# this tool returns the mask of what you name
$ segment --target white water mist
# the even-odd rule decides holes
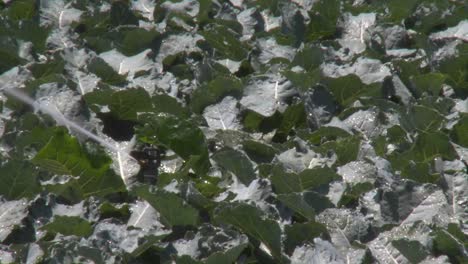
[[[86,136],[91,139],[92,139],[111,150],[118,152],[119,150],[114,146],[108,142],[104,140],[97,135],[87,130],[76,123],[66,118],[63,114],[59,112],[57,108],[44,103],[39,103],[20,91],[13,89],[4,89],[3,91],[4,93],[13,97],[31,106],[36,110],[40,110],[40,111],[49,115],[55,120],[60,123]]]
[[[127,184],[127,176],[124,172],[122,157],[123,153],[127,159],[133,159],[127,152],[123,152],[120,148],[115,146],[104,139],[93,133],[87,130],[78,124],[68,119],[59,111],[55,105],[51,105],[45,102],[38,102],[33,99],[27,95],[20,91],[15,89],[3,89],[2,91],[6,94],[11,96],[33,107],[33,108],[51,116],[58,124],[63,124],[69,129],[71,129],[95,141],[105,147],[112,152],[116,153],[118,158],[117,161],[121,178],[122,178],[125,184]]]

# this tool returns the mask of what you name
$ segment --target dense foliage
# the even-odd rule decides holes
[[[114,0],[3,0],[0,6],[0,263],[427,263],[467,263],[468,201],[468,2],[461,0],[198,0]],[[29,104],[12,95],[11,88],[35,100]],[[93,139],[83,133],[82,128],[98,136]]]

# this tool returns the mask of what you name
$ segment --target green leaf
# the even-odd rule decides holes
[[[454,235],[450,233],[445,229],[439,228],[438,230],[432,233],[433,239],[433,250],[436,255],[442,254],[447,255],[452,263],[465,263],[466,260],[468,260],[465,253],[464,244],[460,241]]]
[[[173,97],[165,94],[160,94],[162,95],[154,95],[151,99],[153,103],[153,111],[157,113],[166,113],[174,115],[180,117],[189,117],[190,115],[190,111],[184,107]]]
[[[95,74],[99,77],[100,77],[102,81],[107,83],[111,85],[120,85],[125,83],[126,81],[126,77],[115,72],[113,68],[109,65],[102,59],[98,57],[93,58],[87,66],[89,71]]]
[[[246,249],[248,245],[249,244],[241,244],[231,248],[224,252],[217,252],[212,254],[205,260],[205,264],[209,264],[228,263],[235,263],[244,249]]]
[[[125,186],[121,178],[114,174],[110,169],[111,159],[102,152],[90,153],[81,147],[77,139],[68,135],[66,131],[62,128],[57,128],[54,135],[46,145],[37,154],[32,160],[32,162],[53,173],[63,175],[69,175],[78,176],[78,178],[74,178],[63,184],[48,186],[48,189],[56,193],[74,201],[91,195],[100,196],[104,196],[110,193],[120,192],[125,190]]]
[[[281,194],[277,196],[277,199],[283,203],[286,206],[304,218],[308,220],[314,220],[315,218],[315,210],[305,201],[303,196],[299,193],[289,193],[285,194]]]
[[[295,127],[305,127],[307,118],[303,103],[299,103],[297,104],[291,105],[287,108],[283,114],[281,122],[279,126],[273,139],[275,142],[279,142],[286,141],[287,137],[292,129]]]
[[[138,88],[136,89],[127,89],[115,92],[111,95],[111,99],[109,104],[109,108],[116,117],[121,120],[137,120],[137,114],[140,112],[150,112],[152,109],[152,103],[149,94],[142,88]]]
[[[282,73],[286,78],[292,82],[294,86],[298,88],[303,92],[305,92],[315,85],[315,84],[319,82],[321,78],[321,70],[319,68],[306,72],[308,71],[299,72],[295,72],[290,70],[284,71]]]
[[[306,40],[311,41],[332,37],[335,34],[337,21],[340,15],[340,5],[341,1],[337,0],[321,0],[314,3],[311,11],[309,11],[310,21],[306,30]]]
[[[138,119],[141,125],[136,129],[136,134],[141,141],[152,144],[160,144],[173,151],[187,162],[189,162],[196,173],[201,174],[205,174],[211,165],[209,159],[207,145],[203,132],[196,126],[192,120],[180,118],[166,113],[161,113],[157,114],[143,114],[138,117]]]
[[[393,1],[388,1],[388,6],[390,13],[389,21],[396,23],[401,23],[404,19],[408,17],[412,14],[420,0],[391,0]]]
[[[256,177],[256,175],[251,162],[244,154],[236,150],[228,148],[224,148],[214,154],[212,158],[218,165],[227,170],[233,173],[244,185],[248,186]]]
[[[42,227],[41,229],[53,233],[59,233],[63,235],[68,236],[74,235],[80,237],[87,237],[91,235],[93,231],[93,228],[89,222],[79,217],[61,216],[55,216],[52,222]]]
[[[468,147],[468,114],[464,114],[457,123],[452,129],[450,135],[451,139],[456,143],[464,147]]]
[[[443,116],[437,111],[433,109],[427,107],[421,106],[413,106],[406,112],[401,115],[401,123],[402,127],[409,131],[421,131],[428,132],[435,131],[439,130],[441,126],[443,121],[445,120]]]
[[[320,46],[315,45],[311,45],[309,44],[297,53],[294,58],[292,62],[292,65],[301,67],[305,70],[307,71],[311,71],[315,69],[320,66],[323,61],[324,57],[324,55],[323,51],[320,47]]]
[[[269,145],[261,143],[257,141],[251,140],[247,140],[242,143],[242,145],[244,150],[249,157],[251,159],[257,163],[269,163],[272,161],[276,154],[276,150],[274,148]]]
[[[114,1],[111,6],[110,13],[110,21],[113,26],[126,25],[138,25],[138,19],[133,13],[130,9],[129,4],[124,1]]]
[[[38,173],[36,169],[29,163],[25,161],[20,161],[12,160],[0,166],[0,194],[4,197],[9,200],[14,200],[22,198],[32,198],[40,192],[41,188],[38,177]]]
[[[165,235],[154,236],[156,235],[151,235],[144,237],[143,241],[140,244],[135,250],[131,252],[131,256],[136,257],[138,257],[144,253],[152,248],[154,244],[158,242],[167,236],[167,234],[163,234]]]
[[[342,178],[331,169],[327,167],[322,168],[304,169],[301,173],[297,174],[293,173],[286,173],[281,167],[275,166],[272,171],[272,175],[270,179],[272,183],[275,188],[275,192],[279,194],[283,193],[300,192],[308,190],[320,191],[324,187],[328,187],[329,183],[336,180],[340,180]]]
[[[19,21],[24,20],[29,20],[31,19],[36,15],[37,11],[36,5],[36,1],[32,0],[18,0],[18,1],[11,2],[13,3],[8,7],[8,17],[13,20]]]
[[[223,223],[230,224],[234,226],[253,238],[264,243],[271,252],[276,259],[281,259],[281,230],[277,222],[273,220],[263,218],[261,210],[255,207],[245,204],[227,204],[221,206],[215,216],[216,221]]]
[[[440,157],[445,160],[455,160],[458,156],[447,135],[440,132],[433,132],[431,133],[422,133],[417,137],[415,142],[410,149],[402,153],[393,153],[388,157],[392,164],[392,167],[396,170],[401,170],[403,178],[408,178],[420,182],[436,183],[441,175],[433,172],[431,165],[435,157]]]
[[[125,204],[119,207],[119,208],[108,202],[103,202],[99,208],[100,217],[101,219],[110,218],[121,218],[127,220],[130,216],[131,212],[130,212],[128,204]]]
[[[391,242],[394,247],[412,263],[418,263],[424,260],[428,255],[428,253],[424,247],[419,241],[409,240],[405,238],[406,239],[402,239],[394,240]]]
[[[143,186],[136,189],[136,194],[145,200],[154,208],[159,212],[161,216],[161,220],[163,224],[169,227],[180,226],[198,226],[199,222],[199,212],[176,194],[160,190],[155,192],[151,192],[148,190],[148,186]]]
[[[333,95],[340,105],[344,107],[348,106],[355,101],[361,97],[366,96],[376,97],[381,96],[380,85],[374,84],[367,85],[362,82],[359,77],[353,74],[352,74],[341,77],[335,78],[325,78],[324,82]]]
[[[272,170],[272,174],[270,179],[274,188],[275,192],[279,194],[288,193],[301,192],[303,189],[301,183],[301,181],[298,175],[294,173],[289,173],[285,172],[283,168],[279,166],[275,166]]]
[[[66,131],[62,128],[58,128],[53,136],[45,147],[40,150],[32,160],[32,162],[40,166],[49,171],[57,174],[78,176],[85,175],[101,175],[108,170],[111,160],[105,156],[97,157],[101,160],[97,160],[82,149],[77,139],[68,135]]]
[[[317,130],[312,133],[308,138],[309,142],[315,145],[318,145],[324,143],[328,141],[334,141],[341,138],[345,138],[351,136],[351,134],[344,130],[337,127],[329,126],[322,126]]]
[[[447,77],[445,74],[437,73],[428,73],[423,75],[411,76],[410,81],[413,85],[417,92],[417,97],[421,96],[421,94],[425,92],[430,95],[434,96],[438,96],[441,92],[442,88],[442,86],[446,81]]]
[[[222,100],[225,96],[230,95],[237,97],[241,96],[243,88],[242,83],[239,79],[233,77],[223,76],[218,76],[213,80],[206,84],[198,88],[193,94],[192,99],[190,104],[193,112],[197,113],[201,113],[205,107],[209,105],[214,104]]]
[[[340,175],[338,175],[335,171],[330,168],[326,167],[320,168],[322,167],[317,167],[310,169],[306,169],[299,173],[299,177],[301,182],[302,190],[316,190],[316,191],[320,189],[324,186],[328,187],[329,183],[342,179]]]
[[[337,205],[340,207],[343,206],[351,206],[355,205],[358,201],[361,195],[362,194],[367,192],[373,189],[374,187],[373,183],[367,182],[363,182],[351,185],[347,185],[346,189]]]
[[[216,53],[221,54],[223,58],[227,58],[236,61],[241,61],[247,57],[247,50],[239,39],[240,36],[237,36],[230,30],[225,26],[211,24],[211,27],[208,28],[200,32],[200,33],[205,39]]]
[[[160,40],[160,34],[155,30],[149,30],[142,28],[123,28],[114,36],[109,36],[115,43],[117,48],[120,52],[126,56],[133,56],[147,49],[153,49],[157,45]]]
[[[438,70],[443,73],[449,76],[449,84],[452,85],[458,95],[465,98],[468,94],[468,44],[462,43],[456,46],[456,51],[457,49],[456,55],[448,57],[441,61],[438,65]]]
[[[16,42],[13,38],[6,36],[1,36],[0,39],[0,58],[2,58],[0,61],[0,74],[7,71],[23,62],[23,59],[22,59],[17,55],[18,51],[18,46]]]
[[[356,136],[352,136],[343,139],[339,139],[335,141],[326,142],[317,148],[317,151],[325,155],[331,151],[335,152],[338,157],[337,162],[333,165],[340,166],[352,161],[356,160],[359,150],[361,140]]]
[[[63,74],[65,63],[65,61],[61,58],[58,56],[54,56],[56,57],[52,60],[48,61],[44,63],[37,63],[30,66],[29,68],[36,79],[40,79],[48,76],[54,74]]]
[[[320,223],[311,221],[313,222],[301,223],[295,223],[291,225],[287,225],[285,228],[286,239],[285,240],[285,252],[289,255],[291,255],[296,247],[302,245],[306,243],[313,243],[314,239],[318,237],[324,238],[324,237],[329,239],[329,235],[326,226]]]
[[[428,162],[432,160],[437,156],[441,156],[445,160],[453,160],[458,157],[457,153],[453,147],[450,143],[449,138],[444,134],[440,132],[434,132],[432,133],[421,133],[416,140],[415,144],[410,152],[411,154],[409,158],[422,162]]]

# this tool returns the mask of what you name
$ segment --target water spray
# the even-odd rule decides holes
[[[119,148],[108,142],[97,135],[89,131],[82,127],[78,124],[66,118],[56,107],[52,107],[44,103],[39,103],[27,95],[20,91],[15,89],[3,89],[2,91],[6,94],[11,96],[29,105],[35,109],[39,110],[44,113],[50,115],[57,123],[61,123],[67,127],[95,141],[108,149],[117,153],[118,161],[119,165],[120,175],[124,182],[127,183],[122,164],[122,157],[121,159],[122,152]],[[126,153],[122,153],[129,157],[132,157]]]

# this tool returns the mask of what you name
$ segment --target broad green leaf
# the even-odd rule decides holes
[[[22,59],[17,55],[18,51],[18,47],[16,42],[13,38],[6,36],[1,36],[0,34],[0,58],[2,58],[0,61],[0,74],[7,71],[23,62],[23,59]],[[0,22],[1,24],[1,19]]]
[[[403,128],[404,128],[408,131],[415,131],[413,130],[419,131],[430,132],[439,130],[442,123],[445,120],[443,116],[435,110],[427,107],[421,106],[412,106],[406,113],[402,113],[400,121]]]
[[[11,120],[5,124],[5,129],[4,134],[1,138],[2,143],[14,147],[9,154],[11,156],[17,156],[23,160],[31,149],[38,151],[47,144],[54,133],[54,129],[46,126],[39,118],[40,117],[30,112],[24,114],[15,120]]]
[[[369,182],[362,182],[352,185],[348,185],[347,184],[346,189],[338,203],[338,207],[345,206],[347,207],[356,205],[361,195],[362,194],[371,190],[375,187],[374,186],[373,184]]]
[[[33,43],[35,52],[42,52],[46,49],[45,40],[49,37],[50,29],[44,27],[40,27],[38,21],[33,20],[26,20],[12,21],[7,19],[3,19],[0,15],[0,39],[10,39],[14,40],[15,45],[20,43],[29,41]],[[15,53],[9,55],[11,56],[17,55],[16,51]]]
[[[410,78],[410,82],[412,83],[414,88],[416,89],[418,96],[417,94],[418,98],[424,92],[425,92],[430,95],[437,96],[441,93],[442,87],[442,86],[445,82],[447,78],[448,77],[444,74],[438,73],[429,73],[421,75],[413,76]]]
[[[255,171],[254,171],[252,163],[244,154],[236,150],[228,148],[225,148],[213,154],[212,159],[221,167],[233,173],[244,185],[248,186],[256,177]]]
[[[66,131],[62,128],[58,128],[53,136],[45,147],[41,149],[33,159],[32,162],[40,166],[49,171],[57,174],[78,176],[85,175],[101,175],[108,170],[111,160],[107,157],[103,156],[99,157],[93,157],[88,153],[82,149],[77,139],[68,135]]]
[[[190,163],[195,172],[201,175],[206,173],[211,165],[208,156],[208,151],[206,141],[203,132],[194,124],[193,120],[183,118],[179,118],[173,115],[164,113],[160,113],[158,114],[141,114],[138,118],[141,125],[137,128],[136,133],[139,139],[146,143],[163,145],[167,148],[172,150],[184,160]]]
[[[214,79],[208,83],[200,87],[193,93],[190,105],[193,112],[197,113],[201,113],[206,106],[216,103],[222,100],[225,96],[230,95],[237,97],[241,96],[243,87],[242,82],[238,79],[234,77],[224,76],[219,76]]]
[[[416,142],[412,145],[410,149],[402,153],[393,153],[388,157],[392,164],[393,169],[402,171],[402,177],[412,179],[419,182],[423,182],[436,183],[441,175],[433,172],[432,166],[434,158],[440,157],[444,160],[455,160],[458,156],[447,135],[440,132],[433,132],[431,133],[422,133],[416,138]]]
[[[318,237],[325,238],[329,238],[328,230],[323,224],[316,222],[310,221],[312,222],[300,223],[295,223],[291,225],[287,225],[285,228],[286,239],[285,240],[285,252],[289,255],[291,255],[296,247],[302,245],[306,243],[313,243],[314,239]]]
[[[327,167],[321,168],[306,169],[299,174],[291,173],[286,173],[281,167],[277,166],[273,168],[272,173],[271,180],[276,192],[280,194],[283,193],[300,192],[310,190],[320,191],[323,187],[327,187],[330,182],[341,179],[342,178],[331,169]]]
[[[119,207],[119,208],[108,202],[103,202],[99,208],[100,217],[101,219],[110,218],[120,218],[126,220],[130,217],[131,212],[130,212],[128,204],[125,204]]]
[[[113,36],[109,36],[115,43],[117,48],[120,52],[126,56],[132,56],[142,52],[147,49],[153,49],[157,46],[160,41],[160,34],[155,30],[149,30],[142,28],[123,28]]]
[[[118,119],[123,120],[137,120],[137,114],[140,112],[148,112],[152,110],[152,105],[150,95],[142,88],[135,89],[127,89],[115,92],[111,96],[109,107],[111,111]]]
[[[266,117],[252,110],[245,110],[245,115],[244,113],[242,122],[245,130],[251,132],[256,131],[264,133],[267,133],[277,128],[281,122],[282,116],[277,110],[271,117]]]
[[[211,48],[216,52],[214,53],[220,53],[224,57],[236,61],[241,61],[247,57],[247,50],[244,46],[242,42],[239,41],[240,36],[237,36],[230,30],[225,26],[212,24],[210,27],[204,30],[200,33],[205,39],[209,44]]]
[[[155,95],[151,98],[153,105],[153,111],[157,113],[167,113],[180,117],[189,117],[190,115],[190,111],[181,105],[175,98],[165,94],[160,94],[162,95]]]
[[[337,0],[321,0],[313,4],[313,10],[309,11],[310,21],[306,30],[306,40],[311,41],[328,38],[333,36],[335,34],[337,21],[340,15],[340,5],[341,1]]]
[[[264,144],[254,140],[247,140],[242,143],[242,145],[244,150],[249,157],[249,158],[258,163],[268,163],[272,161],[276,154],[276,150],[272,147],[270,145]]]
[[[335,171],[330,168],[326,167],[320,168],[322,167],[316,167],[311,169],[306,169],[299,173],[299,178],[301,182],[301,186],[303,190],[314,190],[318,191],[324,186],[328,187],[329,183],[334,181],[341,180],[341,176],[336,173]]]
[[[342,139],[334,141],[327,142],[318,147],[318,151],[324,155],[332,151],[338,156],[337,161],[334,165],[338,166],[343,165],[349,162],[356,160],[359,151],[361,140],[356,136],[353,136]]]
[[[466,250],[464,247],[464,241],[461,241],[447,230],[442,228],[436,228],[439,229],[432,233],[433,239],[433,243],[432,243],[434,254],[442,254],[447,255],[452,263],[465,263],[468,259],[466,255]]]
[[[102,106],[106,106],[110,105],[111,101],[111,96],[115,91],[109,88],[103,88],[101,89],[96,89],[91,92],[85,94],[83,97],[87,105],[90,109],[96,113],[100,113],[101,109]]]
[[[113,26],[126,25],[138,25],[138,19],[133,13],[130,9],[130,8],[129,4],[124,1],[114,1],[111,6],[110,13],[110,21]]]
[[[56,57],[52,60],[48,61],[44,63],[37,63],[30,66],[29,68],[36,79],[39,79],[54,74],[63,74],[65,64],[64,60],[60,57],[58,56],[54,56]]]
[[[466,97],[468,94],[468,44],[462,43],[456,46],[456,55],[447,57],[438,64],[438,70],[443,73],[447,74],[450,78],[449,79],[449,84],[453,86],[457,94],[462,97]]]
[[[109,65],[102,59],[98,57],[94,57],[88,65],[88,70],[93,73],[100,77],[102,81],[111,85],[120,85],[125,83],[126,81],[126,77],[118,74],[119,73],[115,72],[113,68]]]
[[[348,132],[344,130],[337,127],[329,126],[322,126],[317,130],[312,133],[308,138],[309,142],[315,145],[318,145],[324,143],[328,141],[334,141],[340,138],[345,138],[351,136]]]
[[[323,61],[324,57],[324,55],[323,50],[319,47],[321,46],[313,45],[308,45],[305,47],[296,54],[292,62],[292,65],[301,67],[305,70],[307,71],[311,71],[315,69],[320,66]]]
[[[288,193],[300,192],[303,191],[303,190],[300,179],[298,175],[294,173],[289,173],[285,172],[283,168],[280,166],[275,166],[272,170],[272,174],[270,178],[271,181],[274,188],[275,192],[279,194]]]
[[[40,229],[42,229],[52,233],[59,233],[66,236],[74,235],[80,237],[87,237],[92,234],[93,228],[89,222],[79,217],[71,216],[73,217],[67,216],[55,216],[52,222],[47,224]]]
[[[380,86],[377,84],[373,84],[367,85],[362,82],[359,77],[353,74],[352,74],[341,77],[335,78],[325,78],[324,82],[333,95],[340,105],[344,107],[348,106],[355,101],[361,97],[366,96],[377,97],[381,95]]]
[[[428,255],[428,253],[424,247],[419,241],[404,239],[397,239],[399,240],[394,240],[391,242],[393,247],[394,247],[412,263],[418,263],[424,260]]]
[[[303,103],[298,103],[288,107],[283,114],[281,122],[279,126],[273,139],[276,142],[282,142],[287,140],[287,137],[292,129],[295,127],[305,127],[307,118]]]
[[[247,248],[248,244],[241,244],[239,245],[231,248],[224,252],[217,252],[210,255],[205,261],[206,264],[230,263],[235,263],[236,261],[239,257],[243,250]]]
[[[227,204],[221,206],[215,215],[216,221],[223,223],[230,224],[239,229],[243,232],[257,240],[264,243],[276,259],[281,259],[281,230],[277,222],[273,220],[263,218],[261,210],[255,207],[245,204]]]
[[[453,128],[450,134],[451,139],[456,143],[464,147],[468,147],[468,115],[464,114]]]
[[[202,262],[200,261],[195,260],[191,257],[187,255],[184,255],[180,256],[176,256],[176,263],[179,264],[202,264]]]
[[[32,160],[33,163],[38,165],[49,172],[61,175],[67,175],[78,176],[63,184],[53,185],[47,185],[48,189],[73,201],[92,195],[99,196],[104,196],[111,193],[121,192],[125,190],[124,184],[121,178],[114,174],[110,169],[111,159],[101,152],[90,153],[81,147],[77,139],[68,135],[66,131],[62,128],[57,128],[55,133],[46,146],[43,147]]]
[[[156,235],[151,235],[144,237],[143,241],[140,244],[135,250],[131,252],[131,256],[136,257],[138,257],[144,253],[152,248],[154,244],[158,242],[167,236],[165,233],[164,235],[154,236]]]
[[[420,0],[394,0],[390,1],[387,1],[388,8],[390,12],[390,15],[389,20],[395,23],[400,23],[405,19],[410,16],[415,9]]]
[[[13,20],[19,21],[24,20],[29,20],[31,19],[37,14],[37,10],[36,1],[32,0],[18,0],[18,1],[11,2],[13,3],[8,7],[8,17]]]
[[[13,200],[23,198],[32,198],[39,193],[42,189],[39,182],[38,173],[36,169],[29,163],[25,161],[19,161],[13,160],[0,165],[0,194],[4,197],[9,200]]]
[[[163,224],[169,227],[180,226],[198,226],[199,222],[199,212],[176,194],[160,190],[155,192],[151,192],[148,190],[148,186],[143,186],[136,189],[136,194],[145,200],[154,208],[159,212],[161,216],[161,220]]]
[[[288,193],[286,194],[281,194],[277,196],[277,199],[283,203],[286,206],[292,210],[299,215],[308,220],[314,220],[315,218],[315,210],[305,201],[303,196],[299,193]]]
[[[319,68],[306,72],[308,71],[299,72],[295,72],[290,70],[284,71],[282,73],[285,77],[293,83],[295,87],[299,88],[302,92],[304,92],[308,91],[308,90],[319,82],[321,78],[321,70]]]
[[[415,144],[412,149],[409,158],[413,159],[417,161],[426,162],[431,161],[434,157],[439,156],[446,160],[455,160],[458,156],[452,145],[451,145],[448,137],[444,134],[440,132],[434,132],[432,133],[421,133],[416,140]]]

